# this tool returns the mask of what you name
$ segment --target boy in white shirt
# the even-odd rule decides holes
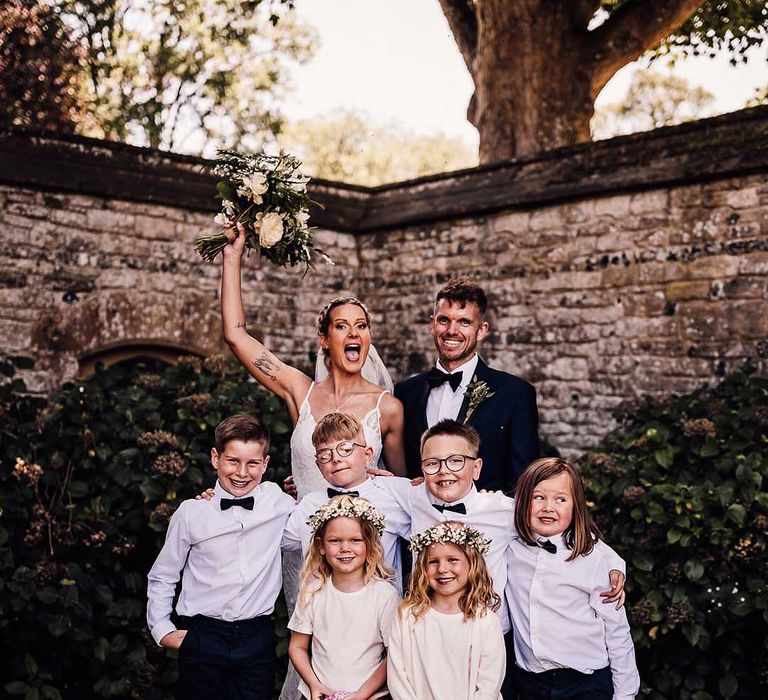
[[[269,432],[255,417],[242,414],[229,417],[217,426],[210,460],[219,477],[211,500],[185,500],[171,518],[163,547],[149,573],[147,619],[153,637],[159,645],[179,650],[179,697],[191,698],[245,697],[268,700],[272,697],[275,668],[275,636],[270,616],[282,584],[280,549],[283,531],[293,508],[293,500],[275,484],[261,481],[269,461]],[[176,607],[180,629],[171,620],[175,590],[180,577],[183,585]]]
[[[306,554],[313,536],[307,520],[316,510],[334,496],[345,495],[359,496],[371,502],[385,518],[385,527],[381,538],[385,562],[395,570],[396,575],[394,583],[402,595],[402,569],[398,537],[410,538],[410,518],[398,501],[382,484],[386,478],[371,479],[366,472],[373,455],[372,447],[366,445],[362,427],[355,417],[341,413],[330,413],[319,421],[312,435],[312,443],[315,448],[317,465],[325,479],[332,487],[309,493],[298,503],[287,524],[284,535],[283,548],[287,550],[300,550]]]

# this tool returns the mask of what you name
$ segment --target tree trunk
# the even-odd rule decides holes
[[[587,29],[574,14],[574,3],[545,0],[477,0],[477,44],[473,71],[476,90],[470,116],[480,135],[480,163],[486,163],[528,156],[541,151],[590,139],[589,122],[593,114],[592,77],[593,68]]]

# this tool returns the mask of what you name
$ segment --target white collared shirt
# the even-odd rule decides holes
[[[479,493],[474,485],[464,497],[449,505],[465,504],[466,514],[447,511],[440,512],[432,504],[444,504],[433,497],[423,484],[413,487],[409,480],[392,477],[377,480],[381,482],[382,487],[391,491],[411,518],[411,528],[413,533],[420,533],[436,524],[450,520],[455,520],[475,527],[491,539],[490,550],[484,557],[495,591],[503,601],[498,613],[504,633],[510,629],[510,621],[508,611],[504,601],[504,593],[507,581],[507,549],[514,532],[514,500],[500,492]]]
[[[410,518],[393,495],[388,491],[380,486],[380,482],[398,477],[379,477],[375,480],[368,477],[363,483],[347,490],[359,492],[359,496],[370,501],[385,518],[385,528],[382,539],[385,560],[396,572],[395,586],[402,596],[402,565],[398,538],[402,537],[406,539],[410,538]],[[306,521],[315,511],[329,501],[326,488],[309,493],[298,503],[285,528],[283,548],[287,550],[300,550],[304,555],[309,547],[312,533]]]
[[[158,644],[163,637],[176,629],[170,619],[177,582],[181,574],[182,588],[176,608],[178,614],[186,616],[200,615],[227,621],[244,620],[271,613],[282,585],[280,545],[284,528],[295,502],[274,483],[263,482],[243,497],[254,496],[254,508],[250,511],[236,505],[222,512],[220,499],[231,497],[217,481],[211,501],[187,499],[179,507],[170,520],[165,542],[148,576],[147,621],[153,637]]]
[[[479,358],[476,352],[472,358],[459,367],[450,372],[443,367],[438,359],[436,363],[437,369],[448,374],[462,373],[462,380],[455,393],[447,381],[431,390],[427,401],[426,414],[428,427],[431,427],[441,420],[446,419],[456,420],[460,412],[466,390],[473,379]]]
[[[635,661],[635,654],[625,609],[616,610],[614,604],[605,604],[599,594],[607,589],[609,571],[624,566],[621,558],[604,542],[598,541],[590,554],[566,562],[571,553],[559,536],[551,539],[558,546],[554,555],[537,546],[531,546],[518,537],[514,538],[508,551],[509,582],[507,595],[513,622],[516,662],[522,669],[535,673],[561,668],[569,668],[584,673],[590,673],[610,665],[614,688],[614,700],[633,698],[639,690],[639,676]]]

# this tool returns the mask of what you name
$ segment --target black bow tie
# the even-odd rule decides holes
[[[244,498],[236,499],[221,498],[220,507],[223,512],[234,506],[239,506],[252,511],[254,507],[254,496]]]
[[[549,540],[538,540],[538,543],[529,544],[532,546],[539,546],[543,549],[551,554],[555,554],[557,551],[557,545]]]
[[[448,374],[435,367],[427,373],[426,378],[431,389],[441,386],[444,382],[448,381],[454,393],[461,383],[463,376],[463,372],[459,372]]]
[[[343,491],[334,489],[329,487],[327,491],[328,498],[332,498],[336,496],[345,496],[359,497],[359,492],[355,490],[353,491]]]
[[[449,511],[462,514],[466,514],[466,508],[464,503],[459,503],[454,505],[444,504],[432,504],[434,508],[440,512]]]

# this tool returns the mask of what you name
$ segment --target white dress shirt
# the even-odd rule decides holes
[[[274,483],[264,482],[243,497],[254,496],[254,508],[250,511],[238,506],[221,511],[221,499],[231,497],[217,481],[212,500],[185,500],[170,519],[165,543],[148,575],[147,621],[153,637],[158,644],[163,637],[176,629],[170,619],[177,582],[181,575],[182,589],[176,607],[177,614],[188,616],[201,615],[226,621],[244,620],[271,613],[282,584],[280,545],[284,528],[295,502]]]
[[[382,539],[385,560],[396,572],[395,586],[402,596],[402,565],[398,538],[402,537],[406,539],[410,538],[410,518],[398,501],[390,492],[381,486],[381,482],[397,477],[379,477],[375,480],[368,477],[363,483],[348,490],[358,492],[359,496],[370,501],[385,518],[385,527]],[[304,555],[309,547],[312,534],[306,520],[320,507],[326,504],[329,499],[326,488],[308,494],[298,503],[285,528],[283,548],[287,550],[300,550]]]
[[[634,649],[625,609],[616,610],[614,604],[605,604],[599,594],[605,590],[610,570],[619,568],[620,557],[607,545],[599,540],[590,554],[566,561],[572,552],[565,545],[562,537],[551,538],[558,550],[553,554],[537,546],[531,546],[516,536],[508,549],[509,581],[507,592],[513,622],[516,662],[523,669],[535,673],[561,668],[569,668],[584,673],[591,673],[610,665],[613,681],[615,700],[633,698],[639,690],[639,676],[636,665]]]
[[[479,359],[476,352],[472,358],[459,367],[450,372],[445,369],[438,360],[436,364],[437,369],[448,374],[462,373],[462,380],[455,393],[447,381],[431,390],[427,401],[426,414],[428,427],[431,427],[441,420],[446,419],[456,420],[459,414],[466,390],[473,378]]]
[[[485,560],[495,591],[503,601],[498,613],[504,633],[510,629],[510,621],[508,611],[504,601],[504,593],[507,581],[507,551],[514,529],[514,500],[500,492],[479,493],[473,485],[465,496],[449,505],[465,504],[466,515],[446,510],[442,512],[434,508],[433,504],[442,504],[426,488],[425,484],[413,487],[409,480],[395,477],[376,478],[382,487],[391,491],[411,518],[411,528],[413,533],[420,533],[438,523],[453,520],[473,526],[482,532],[491,539],[489,552],[485,555]]]

